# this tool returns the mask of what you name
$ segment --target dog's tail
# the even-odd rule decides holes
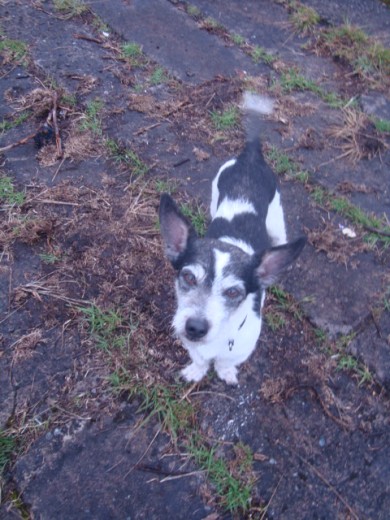
[[[243,93],[243,99],[241,105],[241,109],[243,113],[243,124],[246,134],[246,138],[247,142],[251,142],[260,139],[264,125],[264,117],[271,114],[273,112],[274,102],[271,98],[247,91]]]

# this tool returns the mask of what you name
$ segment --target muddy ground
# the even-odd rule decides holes
[[[389,233],[390,187],[389,6],[380,0],[332,2],[244,1],[93,0],[89,1],[0,1],[1,144],[0,201],[0,518],[63,519],[207,519],[229,518],[286,519],[387,519],[390,511],[390,312]],[[170,322],[175,307],[172,269],[163,258],[157,224],[159,193],[170,190],[202,232],[207,217],[211,180],[222,163],[240,151],[244,137],[237,108],[243,91],[248,89],[274,97],[276,112],[264,121],[263,142],[268,161],[279,174],[290,237],[305,233],[309,244],[286,278],[270,290],[264,311],[264,327],[256,352],[240,369],[238,387],[225,386],[212,372],[198,385],[185,385],[178,374],[189,358],[171,333]]]

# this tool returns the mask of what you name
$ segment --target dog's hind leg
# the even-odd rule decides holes
[[[267,232],[271,240],[273,246],[276,246],[284,244],[287,242],[287,237],[283,210],[280,199],[280,193],[276,190],[274,197],[269,205],[266,220],[266,226]]]

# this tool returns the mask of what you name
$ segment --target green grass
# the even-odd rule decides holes
[[[53,253],[42,253],[38,255],[40,256],[39,257],[43,263],[50,265],[54,265],[56,263],[60,260],[60,257],[57,255]]]
[[[258,63],[262,61],[268,65],[272,64],[276,59],[276,57],[269,53],[262,47],[256,45],[252,47],[250,51],[250,55],[254,63]]]
[[[5,38],[0,43],[0,52],[6,59],[6,61],[21,62],[27,57],[28,48],[26,43],[22,41],[18,40]]]
[[[267,160],[271,163],[274,170],[278,175],[282,175],[288,178],[296,180],[304,184],[308,183],[310,179],[310,173],[306,170],[302,170],[299,165],[286,154],[280,150],[276,147],[272,146],[266,152],[266,156]]]
[[[373,122],[377,131],[383,133],[390,133],[390,121],[385,119],[381,119],[375,118]]]
[[[319,96],[324,101],[334,108],[339,108],[345,105],[345,101],[340,98],[336,93],[326,91],[315,82],[305,77],[294,68],[291,68],[281,74],[279,84],[284,93],[289,93],[293,91],[309,91]]]
[[[152,73],[150,77],[150,81],[151,85],[158,85],[166,83],[169,81],[169,77],[165,71],[162,67],[157,67]]]
[[[292,11],[290,18],[296,32],[305,35],[312,32],[320,21],[320,15],[312,8],[298,2],[294,1],[289,4]]]
[[[385,292],[383,296],[383,307],[386,312],[390,312],[390,285]]]
[[[1,477],[7,465],[10,461],[13,452],[15,448],[15,440],[13,436],[8,434],[3,430],[0,429],[0,477]]]
[[[235,45],[240,46],[244,45],[246,42],[244,37],[236,33],[232,33],[234,34],[231,34],[231,38],[233,42]]]
[[[197,7],[191,4],[187,3],[186,6],[186,10],[188,14],[192,17],[196,19],[202,16],[201,10]]]
[[[136,177],[140,177],[144,175],[148,172],[149,168],[135,152],[123,146],[116,141],[112,139],[106,139],[105,144],[106,148],[109,153],[111,158],[117,163],[127,167],[131,170],[132,175],[135,175]]]
[[[282,329],[286,326],[286,320],[284,316],[280,313],[276,311],[270,310],[266,310],[265,315],[266,321],[271,330],[274,332],[278,331]]]
[[[208,478],[215,488],[217,494],[220,499],[222,507],[231,513],[245,514],[249,510],[253,483],[246,478],[246,474],[250,469],[253,459],[250,451],[248,450],[244,461],[235,468],[235,476],[225,459],[217,455],[216,447],[208,447],[200,436],[194,436],[191,438],[188,450],[196,462],[207,474]]]
[[[218,21],[211,17],[206,17],[203,21],[203,25],[205,28],[210,30],[223,29],[223,27]]]
[[[12,205],[19,206],[23,204],[25,200],[25,194],[22,192],[15,191],[11,178],[3,175],[0,179],[0,202],[8,205]]]
[[[4,119],[0,123],[0,133],[3,133],[9,130],[18,126],[28,119],[30,117],[30,113],[27,111],[25,111],[15,115],[12,119]]]
[[[281,74],[280,83],[284,93],[288,93],[294,90],[302,91],[307,90],[311,91],[317,94],[321,94],[322,90],[315,82],[306,78],[302,75],[294,68],[291,68]]]
[[[339,337],[335,345],[335,349],[338,355],[337,369],[340,370],[351,372],[357,377],[359,386],[366,384],[372,383],[374,379],[372,374],[367,366],[351,355],[346,352],[350,344],[356,336],[356,332],[352,332],[352,333],[345,335]]]
[[[214,126],[217,130],[223,130],[221,131],[232,129],[238,126],[239,122],[239,110],[235,107],[231,107],[222,112],[218,112],[214,111],[210,114],[212,122]]]
[[[133,67],[138,67],[142,66],[145,62],[145,57],[142,50],[141,46],[134,42],[128,42],[121,45],[121,57],[130,63]]]
[[[101,100],[98,99],[91,101],[87,104],[84,116],[80,126],[83,131],[90,131],[94,134],[98,136],[102,136],[102,123],[101,121],[104,104]]]
[[[294,177],[297,172],[298,168],[296,163],[284,153],[276,147],[272,146],[266,153],[266,157],[269,162],[271,162],[274,170],[278,175],[285,175],[290,177]]]
[[[156,416],[166,432],[172,437],[175,442],[180,434],[190,431],[194,425],[195,417],[195,410],[191,403],[185,399],[182,399],[183,385],[172,385],[166,386],[159,384],[148,387],[133,383],[129,389],[130,393],[130,397],[135,396],[141,398],[142,402],[137,412],[147,414],[147,421],[153,417]]]
[[[97,15],[93,15],[92,25],[99,31],[104,32],[108,34],[110,33],[110,29],[108,25],[98,16]]]
[[[271,295],[275,301],[276,309],[279,311],[287,312],[299,321],[303,321],[303,312],[301,308],[299,303],[288,293],[281,287],[277,285],[272,285],[268,290]]]
[[[180,447],[192,457],[201,470],[205,471],[209,480],[214,487],[221,507],[232,513],[243,514],[249,509],[254,481],[252,468],[253,460],[253,454],[249,447],[239,443],[233,446],[233,453],[227,458],[217,454],[218,444],[212,447],[200,433],[196,421],[196,409],[186,396],[186,387],[180,384],[164,385],[158,384],[147,386],[132,380],[131,376],[125,372],[120,373],[117,371],[110,376],[111,383],[117,388],[128,393],[129,400],[135,398],[142,401],[137,412],[146,414],[139,427],[143,426],[154,417],[158,419],[163,430],[169,434],[176,445],[180,442]]]
[[[390,49],[384,47],[378,42],[371,38],[359,27],[347,23],[340,26],[328,28],[321,33],[320,40],[324,46],[333,56],[346,61],[351,65],[355,72],[360,74],[365,77],[370,78],[375,77],[388,82],[388,78],[390,74]]]
[[[180,207],[181,212],[189,219],[199,237],[203,237],[205,233],[208,220],[207,215],[204,209],[200,205],[196,204],[182,203]]]
[[[109,352],[113,349],[129,349],[130,347],[132,333],[138,328],[137,322],[133,322],[131,317],[129,317],[126,324],[124,318],[119,311],[110,309],[106,310],[101,309],[95,305],[91,305],[88,307],[79,307],[78,311],[83,315],[83,320],[87,323],[89,335],[99,349]]]
[[[60,105],[65,105],[65,106],[73,108],[76,107],[77,103],[77,99],[75,94],[65,93],[61,96],[60,103]]]
[[[156,179],[154,182],[154,186],[155,190],[159,193],[167,193],[172,194],[176,192],[178,188],[178,181],[176,181],[172,179]]]
[[[88,11],[88,7],[80,0],[53,0],[53,3],[56,10],[62,12],[67,18],[71,18],[75,16],[78,16]]]
[[[320,346],[324,345],[327,341],[327,335],[325,330],[321,328],[317,327],[315,328],[314,329],[314,334],[316,338],[318,345]]]

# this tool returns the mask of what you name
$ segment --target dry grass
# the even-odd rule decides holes
[[[35,349],[37,345],[41,342],[42,338],[42,331],[39,329],[35,329],[28,334],[24,335],[11,346],[12,352],[12,364],[14,365],[18,363],[26,360],[32,357],[35,353]]]
[[[329,129],[328,135],[337,142],[337,147],[341,149],[342,153],[340,157],[345,157],[353,162],[357,162],[364,158],[371,158],[378,154],[381,154],[388,146],[377,131],[371,120],[363,113],[351,108],[347,108],[342,111],[340,124],[334,126]]]
[[[329,261],[340,263],[356,268],[358,264],[351,258],[360,253],[369,250],[369,246],[361,240],[361,237],[353,238],[349,238],[342,234],[341,230],[337,228],[331,223],[325,223],[322,228],[314,229],[305,229],[309,242],[315,248],[317,252],[321,252],[325,253]]]

